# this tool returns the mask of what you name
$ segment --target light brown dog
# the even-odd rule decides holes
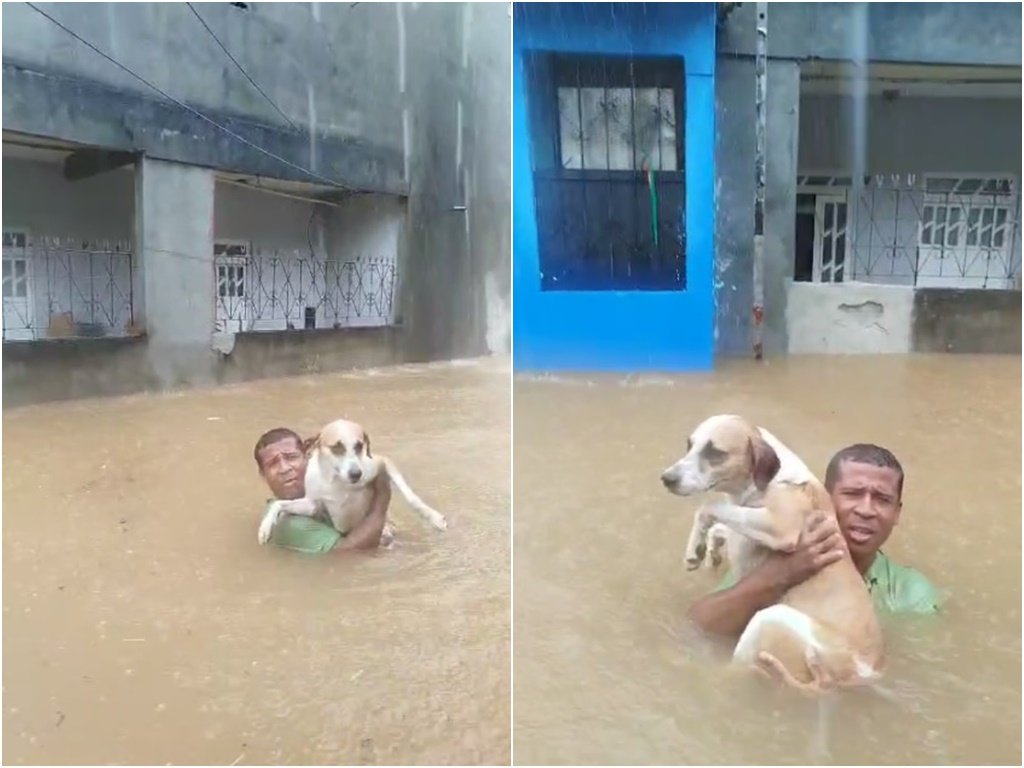
[[[767,430],[755,427],[736,415],[716,415],[702,422],[690,436],[685,456],[662,473],[662,482],[670,492],[684,497],[716,489],[727,497],[699,509],[686,547],[687,568],[697,568],[706,555],[708,531],[719,523],[730,530],[725,542],[730,565],[739,579],[759,564],[771,550],[790,552],[795,549],[810,516],[817,510],[835,516],[828,492],[804,463]],[[848,554],[788,592],[780,603],[756,613],[737,642],[733,661],[750,664],[804,691],[817,692],[837,687],[871,683],[878,678],[884,658],[883,639],[872,601],[862,578]]]
[[[336,420],[325,426],[315,438],[307,441],[305,446],[309,452],[305,477],[305,498],[274,501],[268,508],[259,528],[258,537],[260,544],[268,543],[281,513],[294,514],[314,517],[325,513],[339,533],[346,534],[368,515],[376,492],[374,482],[382,471],[401,493],[409,504],[435,527],[442,530],[446,528],[445,517],[424,503],[411,489],[394,463],[385,456],[371,454],[370,438],[360,424],[346,420]]]

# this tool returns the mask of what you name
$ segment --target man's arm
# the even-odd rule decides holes
[[[842,557],[845,547],[834,518],[820,516],[810,522],[795,551],[788,554],[774,553],[757,568],[732,587],[712,593],[696,601],[688,611],[689,618],[706,633],[735,638],[739,636],[757,611],[779,602],[788,590]]]
[[[367,516],[341,540],[335,548],[339,551],[375,549],[379,546],[381,537],[387,518],[387,512],[392,494],[390,479],[386,471],[381,471],[374,480],[374,498]]]

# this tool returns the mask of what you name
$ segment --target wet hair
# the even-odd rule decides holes
[[[297,445],[303,447],[303,440],[298,433],[288,428],[279,427],[269,430],[260,436],[255,445],[253,455],[259,469],[262,473],[263,468],[260,459],[260,452],[265,448],[286,439],[294,439]]]
[[[855,444],[842,449],[834,455],[827,466],[824,483],[827,490],[832,491],[839,477],[842,463],[846,461],[893,469],[897,472],[898,476],[897,494],[901,499],[904,480],[904,471],[901,464],[892,452],[885,448],[872,444]]]

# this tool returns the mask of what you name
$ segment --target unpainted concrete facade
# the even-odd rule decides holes
[[[323,371],[356,365],[361,360],[431,360],[507,351],[510,346],[510,16],[501,4],[250,4],[246,10],[221,3],[196,6],[206,22],[285,116],[253,90],[184,4],[56,4],[42,6],[44,11],[192,109],[175,105],[92,51],[27,6],[4,6],[4,137],[43,138],[137,155],[135,178],[120,170],[68,184],[123,187],[130,184],[131,199],[101,237],[121,236],[126,228],[137,244],[136,301],[148,333],[142,341],[112,342],[122,384],[114,388],[93,364],[69,363],[64,385],[33,389],[35,363],[48,360],[38,376],[62,375],[51,352],[17,350],[18,368],[4,371],[4,384],[43,399],[47,390],[71,397],[222,381],[225,366],[247,376],[287,372],[291,366],[234,364],[228,361],[252,346],[279,351],[309,347],[295,330],[294,342],[234,341],[226,363],[222,344],[214,344],[209,305],[190,298],[213,295],[212,245],[215,238],[236,236],[239,205],[214,203],[256,193],[222,188],[219,177],[232,174],[305,183],[296,190],[325,204],[266,198],[250,207],[262,210],[261,221],[279,220],[286,243],[294,243],[297,219],[317,209],[310,230],[324,249],[343,258],[358,244],[384,239],[396,250],[400,276],[395,328],[359,337],[384,343],[379,355],[346,355],[348,330],[314,332],[336,335],[336,351],[319,357]],[[12,212],[40,230],[60,228],[60,215],[47,218],[45,200],[13,202],[5,196],[4,219]],[[263,240],[274,236],[264,223]]]
[[[862,54],[866,61],[900,64],[1015,68],[1018,84],[1021,62],[1021,9],[1018,4],[966,3],[772,3],[768,5],[767,164],[764,346],[767,355],[834,350],[880,352],[909,348],[917,321],[909,308],[920,302],[911,289],[879,302],[887,323],[892,321],[897,339],[879,332],[872,343],[835,340],[836,327],[857,327],[839,305],[858,305],[864,286],[849,286],[850,297],[841,299],[833,286],[793,285],[797,175],[821,173],[850,176],[853,172],[855,118],[851,96],[808,93],[801,75],[808,62],[850,62]],[[741,3],[721,11],[717,45],[716,116],[718,128],[716,143],[716,354],[726,356],[751,355],[752,263],[754,204],[754,97],[755,3]],[[1014,176],[1020,188],[1021,148],[1021,103],[1018,89],[1016,97],[966,98],[961,90],[938,96],[893,99],[875,95],[866,100],[865,174],[988,173]],[[1006,306],[1002,291],[983,290],[977,298],[963,299],[950,323],[964,318],[968,307]],[[956,343],[963,349],[971,335],[966,327]],[[1016,258],[1019,264],[1020,230],[1015,230]],[[978,335],[978,350],[993,345]],[[996,312],[1005,322],[1013,322],[1012,313]],[[794,323],[810,323],[812,329],[794,330]],[[859,24],[866,47],[855,37]],[[1014,345],[1003,343],[994,345],[1005,351]]]

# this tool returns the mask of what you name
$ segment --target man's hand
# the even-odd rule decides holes
[[[763,571],[764,577],[776,582],[787,590],[805,581],[827,566],[841,559],[846,551],[846,545],[835,518],[820,512],[816,512],[809,520],[796,549],[791,553],[773,553],[758,570]]]
[[[788,590],[845,556],[846,546],[834,517],[816,512],[808,522],[795,551],[791,553],[773,553],[757,568],[732,587],[709,594],[695,602],[689,610],[689,618],[707,633],[737,638],[757,611],[779,602]]]

